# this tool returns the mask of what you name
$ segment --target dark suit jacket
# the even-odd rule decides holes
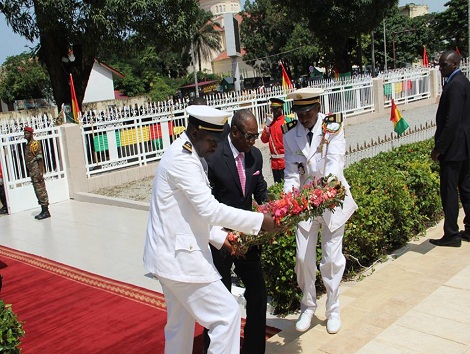
[[[462,72],[457,72],[448,83],[444,85],[443,91],[440,99],[436,117],[435,150],[440,153],[439,159],[445,161],[461,161],[470,157],[470,82]]]
[[[255,198],[256,202],[260,204],[267,200],[267,184],[263,176],[262,171],[263,162],[261,153],[259,149],[253,146],[249,153],[245,153],[246,194],[246,196],[243,196],[240,181],[237,170],[236,163],[229,144],[228,137],[225,137],[218,146],[215,152],[206,158],[209,167],[208,174],[209,180],[211,184],[213,194],[218,201],[236,208],[247,210],[251,210],[253,197]]]

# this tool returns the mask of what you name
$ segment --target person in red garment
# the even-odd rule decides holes
[[[285,121],[285,117],[283,113],[283,109],[284,101],[278,98],[270,98],[270,103],[271,115],[267,115],[266,120],[266,124],[261,135],[261,141],[264,143],[269,143],[271,166],[274,182],[279,183],[284,179],[284,170],[285,166],[284,157],[283,133],[281,128]]]

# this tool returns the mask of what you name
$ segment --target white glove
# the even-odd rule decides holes
[[[266,119],[265,123],[268,128],[272,123],[273,121],[273,116],[272,114],[268,114],[266,115]]]

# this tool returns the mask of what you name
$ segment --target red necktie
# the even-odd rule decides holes
[[[242,189],[243,195],[245,195],[245,191],[246,179],[245,173],[243,168],[242,157],[243,159],[243,154],[241,153],[240,152],[236,159],[237,161],[236,160],[237,169],[241,185]]]

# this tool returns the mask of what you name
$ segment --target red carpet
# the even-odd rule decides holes
[[[27,354],[64,354],[120,353],[157,354],[164,352],[164,326],[166,322],[166,316],[164,298],[162,294],[90,273],[40,257],[0,246],[0,264],[4,263],[0,273],[3,277],[3,287],[0,294],[5,303],[12,304],[13,310],[24,323],[23,327],[26,333],[22,340],[22,353]],[[201,353],[202,340],[202,326],[196,325],[194,353]],[[280,330],[273,328],[267,328],[267,335],[271,336]]]

